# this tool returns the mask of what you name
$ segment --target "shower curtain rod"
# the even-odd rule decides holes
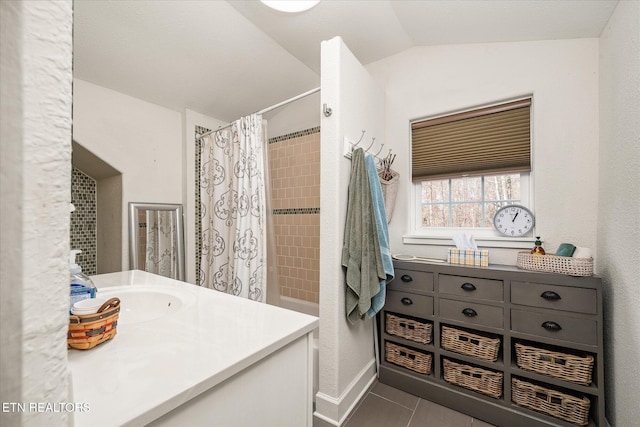
[[[253,114],[263,114],[290,103],[320,91],[321,87],[316,88],[308,91],[298,95],[276,104],[258,111]],[[226,124],[228,125],[221,126],[214,130],[205,133],[199,136],[196,140],[197,141],[208,135],[225,128],[231,126],[233,123]]]

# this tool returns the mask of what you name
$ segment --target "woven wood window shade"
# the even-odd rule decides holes
[[[412,181],[442,178],[459,177],[465,175],[484,175],[494,173],[508,173],[527,172],[531,170],[530,153],[530,112],[531,98],[457,114],[412,123]]]

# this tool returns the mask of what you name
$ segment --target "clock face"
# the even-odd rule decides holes
[[[531,230],[532,230],[534,223],[534,217],[531,211],[526,207],[518,205],[509,205],[501,208],[497,211],[494,217],[494,227],[503,235],[511,237],[522,236]]]

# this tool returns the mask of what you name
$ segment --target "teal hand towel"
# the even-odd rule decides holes
[[[385,303],[386,297],[386,284],[393,280],[394,276],[393,260],[390,252],[388,226],[385,203],[379,178],[375,164],[374,157],[370,155],[366,155],[365,160],[372,197],[372,203],[374,212],[374,216],[383,268],[385,273],[385,278],[380,281],[380,291],[372,297],[371,306],[367,313],[368,317],[372,318],[381,310]]]
[[[363,151],[360,147],[352,152],[352,163],[348,194],[347,213],[342,253],[342,265],[346,270],[346,290],[345,305],[347,317],[352,324],[364,317],[371,306],[371,298],[380,292],[380,281],[386,277],[382,263],[369,182]]]

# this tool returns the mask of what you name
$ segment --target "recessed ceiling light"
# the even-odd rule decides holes
[[[279,11],[291,13],[302,12],[308,10],[312,8],[318,4],[320,0],[260,0],[262,3],[271,8]]]

